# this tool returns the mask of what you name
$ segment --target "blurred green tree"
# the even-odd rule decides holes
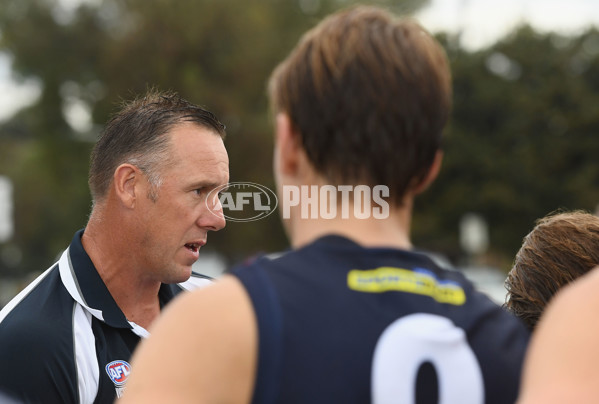
[[[599,145],[599,91],[597,75],[599,67],[599,32],[593,29],[574,37],[535,33],[530,27],[524,26],[489,48],[471,54],[452,45],[456,41],[445,38],[452,65],[454,80],[454,109],[445,144],[446,158],[440,177],[429,192],[422,195],[414,223],[416,241],[454,256],[459,255],[458,226],[461,216],[467,212],[478,212],[489,222],[492,256],[499,257],[496,264],[507,270],[524,237],[532,228],[536,219],[558,209],[584,209],[594,212],[599,202]]]
[[[120,100],[132,98],[152,85],[162,90],[173,89],[189,100],[203,105],[217,114],[228,127],[227,145],[231,163],[231,181],[253,181],[272,187],[271,162],[272,137],[265,94],[266,80],[271,71],[297,41],[302,33],[331,11],[354,2],[349,0],[205,0],[198,1],[134,0],[82,1],[77,5],[57,0],[0,0],[0,51],[10,55],[16,79],[37,78],[41,84],[41,95],[37,101],[0,126],[0,172],[12,178],[15,184],[15,211],[16,233],[10,244],[21,251],[22,262],[9,265],[0,258],[0,272],[40,270],[51,264],[68,242],[76,229],[84,227],[90,206],[87,178],[89,152],[101,128]],[[266,219],[251,224],[229,223],[226,230],[211,235],[206,249],[221,252],[232,261],[258,251],[284,248],[287,244],[278,217],[272,215]],[[380,0],[369,2],[383,5],[400,12],[410,13],[430,0]]]

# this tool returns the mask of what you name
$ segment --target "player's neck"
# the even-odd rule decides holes
[[[412,204],[409,200],[400,208],[389,208],[389,213],[383,217],[377,218],[373,217],[361,218],[351,213],[346,219],[339,215],[329,219],[302,219],[299,211],[293,214],[288,227],[288,231],[292,246],[298,248],[312,242],[321,237],[328,235],[339,235],[348,238],[365,247],[390,247],[402,249],[411,249],[412,245],[409,237],[411,220]],[[348,210],[353,213],[353,206]]]

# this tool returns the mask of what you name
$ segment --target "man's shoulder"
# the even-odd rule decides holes
[[[72,329],[63,327],[60,323],[51,318],[42,318],[42,316],[31,314],[33,315],[14,316],[7,318],[0,326],[0,352],[9,353],[13,355],[18,353],[40,360],[44,353],[57,352],[56,347],[72,341]]]
[[[67,297],[71,300],[70,296],[61,279],[58,264],[55,264],[42,273],[18,293],[0,312],[0,322],[3,321],[6,315],[23,306],[33,305],[37,305],[37,310],[31,310],[29,314],[34,315],[43,313],[45,309],[53,308]]]
[[[0,312],[0,350],[7,351],[11,347],[21,346],[26,347],[35,345],[29,353],[38,348],[42,349],[48,342],[59,339],[72,338],[65,329],[66,325],[72,322],[74,301],[63,286],[56,265],[39,276],[11,300]]]
[[[69,402],[74,401],[76,373],[72,320],[74,306],[75,302],[68,295],[66,291],[54,290],[56,297],[48,299],[50,291],[43,282],[7,309],[0,324],[0,360],[5,366],[0,367],[0,391],[8,392],[25,401],[36,400],[43,397],[48,402]],[[54,394],[61,398],[53,401]],[[70,303],[66,301],[66,297],[70,298]]]
[[[7,327],[0,328],[0,360],[5,366],[0,367],[0,390],[14,395],[19,399],[35,401],[42,398],[48,402],[74,402],[76,387],[76,380],[77,368],[75,364],[75,355],[71,329],[67,330],[52,324],[51,321],[27,321],[23,318],[13,322]],[[55,395],[61,399],[52,400]],[[73,397],[67,401],[66,397]]]

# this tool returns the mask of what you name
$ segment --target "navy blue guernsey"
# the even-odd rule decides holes
[[[256,404],[284,403],[343,404],[439,403],[480,404],[514,403],[517,396],[522,363],[530,334],[520,322],[473,288],[460,272],[441,268],[425,253],[387,248],[364,248],[343,237],[326,236],[307,246],[274,258],[263,257],[233,270],[248,292],[256,314],[259,337],[257,374],[252,402]]]
[[[17,402],[50,404],[87,403],[112,403],[123,391],[125,382],[131,369],[129,363],[132,353],[140,339],[149,335],[145,329],[135,323],[128,321],[110,294],[80,242],[83,231],[79,231],[57,263],[43,273],[20,293],[0,312],[0,391],[13,397]],[[189,281],[176,285],[162,285],[159,292],[159,303],[163,306],[182,290],[195,288],[211,283],[210,279],[194,273]]]

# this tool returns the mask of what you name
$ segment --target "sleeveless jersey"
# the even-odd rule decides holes
[[[426,253],[388,248],[364,248],[341,236],[326,236],[307,246],[275,258],[262,257],[249,264],[235,268],[231,273],[239,278],[250,296],[256,314],[259,338],[257,375],[252,402],[258,404],[274,403],[347,404],[436,403],[449,404],[513,403],[517,397],[522,361],[529,337],[528,331],[517,319],[503,310],[480,292],[458,271],[443,269]]]

